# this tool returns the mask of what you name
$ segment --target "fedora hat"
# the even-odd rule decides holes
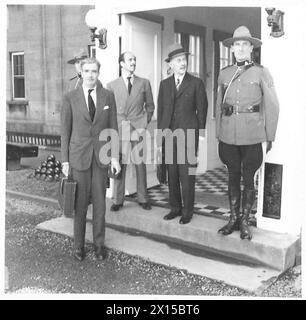
[[[170,46],[168,50],[168,56],[165,60],[166,62],[170,62],[171,59],[178,56],[183,54],[188,55],[191,53],[185,51],[181,44],[179,44],[175,43]]]
[[[83,59],[88,57],[88,55],[85,50],[81,49],[77,52],[74,52],[74,58],[67,61],[68,64],[74,64],[79,61]]]
[[[244,26],[240,26],[234,31],[233,36],[233,37],[223,40],[223,45],[227,47],[230,47],[235,41],[242,40],[246,40],[250,42],[254,47],[255,48],[259,47],[262,45],[262,41],[259,39],[252,37],[250,32],[248,28]]]

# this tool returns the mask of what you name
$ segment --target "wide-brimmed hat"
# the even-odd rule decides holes
[[[88,57],[88,55],[86,51],[82,49],[81,48],[78,52],[74,52],[74,57],[66,62],[69,64],[74,64],[79,61]]]
[[[252,37],[250,32],[248,28],[244,26],[240,26],[234,31],[233,36],[233,37],[223,40],[223,45],[227,47],[229,47],[235,42],[233,41],[244,40],[250,41],[254,48],[260,47],[262,45],[262,41],[260,39]]]
[[[170,46],[168,50],[168,56],[165,60],[166,62],[170,62],[171,59],[178,56],[183,54],[187,55],[191,54],[185,50],[184,49],[182,46],[182,45],[175,43]]]

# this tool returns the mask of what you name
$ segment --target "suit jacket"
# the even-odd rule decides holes
[[[154,106],[153,97],[151,87],[149,80],[134,75],[133,85],[130,96],[128,93],[127,87],[122,76],[118,78],[108,84],[106,87],[114,93],[117,109],[117,117],[120,137],[121,137],[122,121],[130,121],[130,130],[139,129],[143,129],[147,127],[147,112],[153,112],[155,107]]]
[[[116,133],[118,130],[116,115],[116,106],[113,93],[103,88],[101,84],[97,83],[96,91],[97,95],[95,116],[93,121],[91,121],[85,99],[82,86],[79,86],[75,89],[69,92],[64,96],[61,112],[61,148],[62,162],[69,162],[71,167],[77,170],[84,170],[89,169],[94,155],[100,167],[106,167],[108,164],[102,164],[99,159],[99,152],[106,141],[100,141],[99,136],[102,131],[106,129],[114,129]],[[118,135],[111,140],[112,148],[117,148]],[[117,149],[114,149],[117,155]]]
[[[197,133],[199,129],[205,129],[208,103],[205,89],[203,81],[199,78],[193,76],[186,72],[178,91],[176,90],[174,76],[171,76],[161,82],[160,85],[158,99],[157,124],[158,129],[169,129],[174,130],[180,127],[185,132],[189,129],[195,129]],[[198,144],[198,135],[196,135],[196,149]],[[160,146],[160,139],[158,139],[158,146]]]

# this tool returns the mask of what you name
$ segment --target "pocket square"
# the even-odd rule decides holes
[[[109,108],[108,104],[106,107],[105,105],[103,110],[109,109]]]

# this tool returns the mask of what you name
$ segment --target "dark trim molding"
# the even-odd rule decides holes
[[[213,41],[223,41],[225,39],[232,37],[232,34],[231,33],[219,30],[215,30],[217,29],[213,30]]]
[[[149,21],[156,23],[161,24],[161,29],[164,30],[164,17],[158,15],[152,14],[145,12],[135,12],[131,13],[128,13],[129,15],[134,16],[141,19]]]
[[[194,24],[187,22],[176,20],[174,22],[174,32],[179,33],[189,34],[197,36],[201,36],[206,35],[206,27]]]

